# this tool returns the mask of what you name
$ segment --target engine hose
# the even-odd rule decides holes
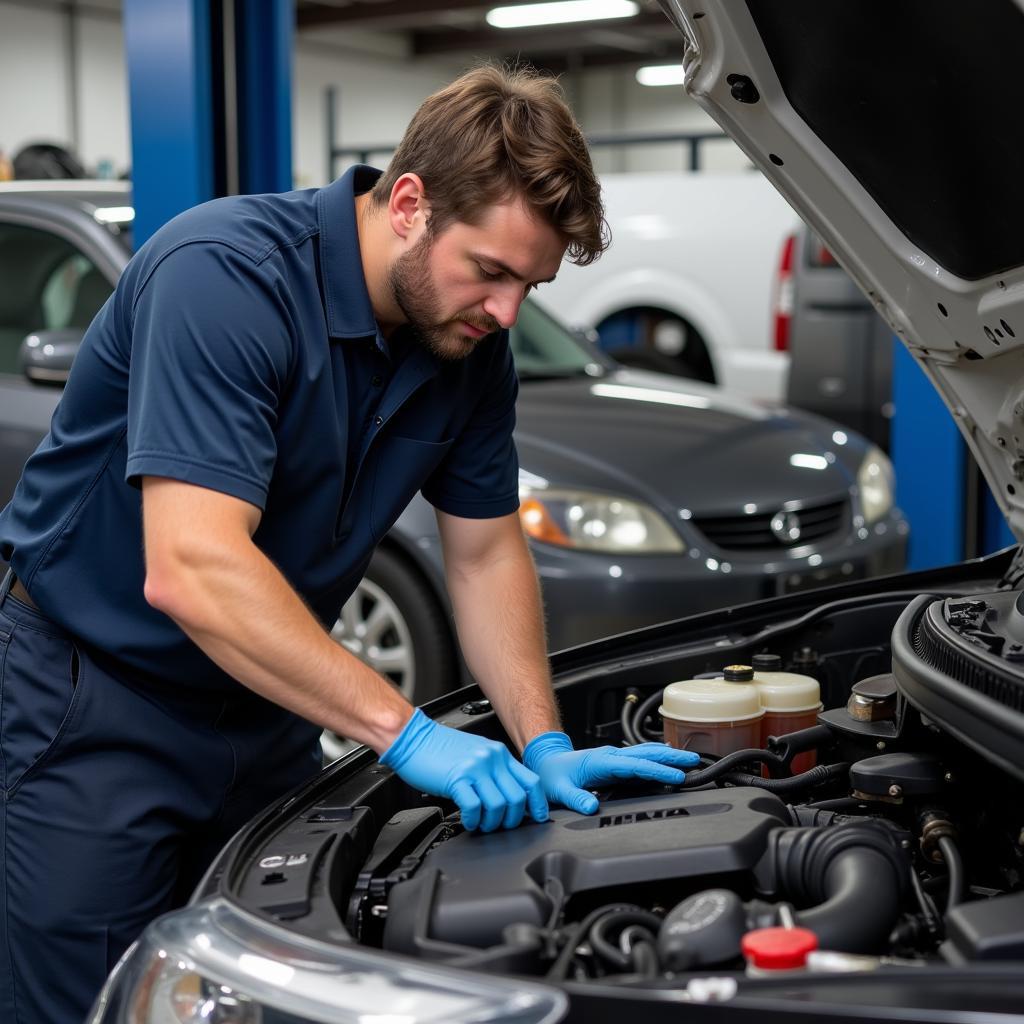
[[[648,696],[637,706],[632,718],[632,732],[638,738],[634,741],[638,743],[651,738],[661,738],[659,737],[649,737],[644,733],[643,726],[644,721],[658,702],[663,698],[663,689],[658,689]]]
[[[880,951],[896,923],[907,883],[908,855],[889,828],[876,821],[834,826],[829,829],[780,829],[772,835],[768,856],[778,890],[796,904],[810,907],[795,914],[797,923],[815,932],[821,948],[854,953],[872,953]]]
[[[912,889],[920,907],[927,932],[933,937],[941,937],[943,930],[936,907],[930,896],[924,889],[912,864],[909,869],[909,875]]]
[[[627,745],[635,745],[640,742],[634,730],[632,722],[632,712],[635,705],[633,701],[625,700],[620,715],[620,724],[622,729],[624,740]]]
[[[590,943],[595,953],[609,963],[623,971],[633,965],[633,958],[619,949],[608,937],[608,933],[614,929],[620,930],[629,926],[638,925],[653,929],[656,934],[663,921],[658,916],[648,911],[636,909],[614,911],[602,916],[596,920],[585,937]]]
[[[596,922],[605,915],[622,912],[651,913],[633,904],[610,904],[598,908],[590,913],[578,924],[572,925],[565,929],[566,941],[558,955],[549,968],[546,974],[547,978],[555,980],[563,979],[567,977],[570,964],[577,948]]]
[[[699,787],[718,780],[723,776],[735,770],[738,765],[754,762],[782,765],[782,758],[778,755],[766,750],[752,748],[732,752],[711,763],[707,766],[688,773],[681,787],[685,789]],[[792,781],[790,780],[772,780],[776,781]]]
[[[850,768],[849,762],[830,765],[818,765],[799,775],[784,779],[766,779],[762,777],[734,771],[727,774],[720,780],[735,785],[761,788],[778,795],[785,795],[846,777]]]
[[[964,865],[958,847],[949,835],[938,838],[938,846],[948,870],[948,892],[946,906],[946,913],[962,901],[964,889]]]

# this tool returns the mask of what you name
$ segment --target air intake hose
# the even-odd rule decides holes
[[[909,870],[908,856],[890,829],[879,822],[871,821],[830,827],[778,829],[770,835],[768,851],[758,866],[758,876],[769,895],[782,897],[806,908],[795,915],[798,924],[815,932],[821,948],[854,953],[880,952],[898,917]]]

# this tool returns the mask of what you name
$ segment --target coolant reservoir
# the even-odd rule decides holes
[[[753,682],[759,692],[761,705],[765,711],[759,745],[766,748],[768,736],[778,736],[816,725],[821,706],[819,683],[810,676],[781,671],[781,658],[776,655],[754,655],[752,660]],[[812,768],[816,762],[815,752],[811,751],[799,755],[792,761],[791,770],[795,775]]]
[[[692,679],[671,683],[665,688],[660,709],[664,727],[665,741],[674,747],[719,756],[738,750],[759,747],[763,714],[757,689],[752,683],[727,682],[721,679]]]

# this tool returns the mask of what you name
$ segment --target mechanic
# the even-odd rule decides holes
[[[385,174],[359,165],[323,189],[215,200],[176,217],[140,248],[86,334],[49,433],[27,464],[11,504],[0,515],[0,555],[12,565],[0,596],[4,818],[0,1021],[32,1024],[80,1020],[118,957],[151,918],[185,901],[218,849],[248,818],[317,771],[323,727],[368,745],[409,785],[456,802],[466,828],[487,831],[547,819],[549,801],[593,814],[595,785],[628,776],[677,783],[696,756],[661,745],[576,751],[560,728],[547,665],[538,582],[518,518],[518,471],[512,436],[517,385],[507,334],[528,291],[555,276],[563,257],[589,264],[608,244],[599,189],[583,139],[556,84],[531,72],[486,66],[473,70],[423,102]],[[438,725],[409,705],[393,686],[331,639],[327,629],[364,573],[374,547],[418,489],[436,508],[462,653],[524,760],[501,744]]]

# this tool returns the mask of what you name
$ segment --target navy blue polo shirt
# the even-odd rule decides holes
[[[264,512],[254,539],[327,626],[364,573],[373,549],[418,490],[437,508],[460,517],[485,518],[509,514],[518,507],[517,462],[512,437],[517,384],[506,331],[486,338],[462,361],[437,360],[402,328],[382,342],[362,275],[353,196],[369,189],[380,172],[358,166],[324,189],[216,200],[186,212],[158,231],[131,260],[115,291],[89,327],[47,436],[28,462],[12,501],[0,515],[0,549],[43,612],[76,636],[138,673],[177,683],[217,687],[238,686],[193,645],[175,624],[144,601],[140,482],[145,475],[173,478],[242,498]]]

